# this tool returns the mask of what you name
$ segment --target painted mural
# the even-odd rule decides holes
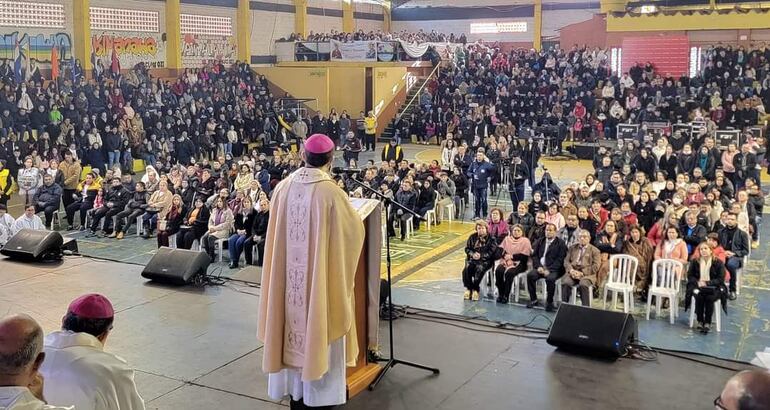
[[[213,62],[220,61],[226,65],[232,64],[237,60],[236,41],[235,37],[208,35],[202,35],[184,34],[182,37],[182,60],[184,67],[196,67]]]
[[[165,42],[161,41],[160,34],[121,32],[103,32],[94,34],[92,31],[91,44],[92,57],[96,60],[101,60],[105,67],[110,67],[113,51],[116,52],[122,68],[128,69],[140,62],[144,62],[148,68],[163,68],[165,64]]]
[[[6,61],[12,64],[19,58],[26,64],[26,59],[36,60],[42,68],[49,68],[49,64],[51,60],[52,48],[56,45],[59,55],[59,61],[67,61],[71,60],[73,55],[72,42],[70,35],[63,32],[47,34],[39,33],[28,33],[16,31],[8,33],[0,33],[0,61]]]

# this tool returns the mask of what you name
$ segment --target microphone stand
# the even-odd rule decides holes
[[[375,380],[367,387],[370,391],[374,390],[390,369],[399,364],[432,372],[434,374],[440,374],[439,368],[434,368],[419,364],[398,359],[395,357],[394,346],[394,339],[393,318],[391,316],[389,322],[389,358],[385,359],[378,359],[378,361],[385,362],[385,364]],[[383,203],[386,208],[386,223],[390,223],[391,204],[410,214],[415,218],[424,220],[424,218],[415,212],[394,200],[389,198],[355,178],[352,177],[348,179],[365,191],[378,197]],[[386,266],[388,285],[388,302],[389,316],[393,311],[392,286],[391,261],[390,236],[388,232],[386,235]]]

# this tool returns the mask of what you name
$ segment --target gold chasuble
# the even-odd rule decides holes
[[[263,344],[263,372],[275,373],[287,368],[301,371],[301,381],[308,382],[320,379],[329,371],[330,345],[344,336],[346,365],[354,367],[358,352],[354,313],[354,277],[364,241],[364,227],[360,217],[351,205],[347,196],[335,183],[327,172],[314,168],[300,168],[278,184],[273,193],[267,234],[262,277],[257,336]]]

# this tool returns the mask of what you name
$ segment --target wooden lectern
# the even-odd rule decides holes
[[[355,323],[357,334],[359,352],[355,367],[348,367],[346,380],[348,400],[368,387],[381,371],[381,367],[377,362],[367,362],[367,351],[371,348],[375,348],[378,344],[379,316],[379,297],[382,241],[381,232],[382,206],[379,201],[370,199],[351,199],[351,203],[360,215],[365,227],[365,239],[355,276]]]

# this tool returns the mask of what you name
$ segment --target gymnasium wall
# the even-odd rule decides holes
[[[256,67],[255,70],[258,74],[264,74],[269,81],[287,92],[294,97],[299,98],[314,98],[318,100],[316,104],[309,103],[310,108],[326,113],[330,112],[329,89],[329,69],[325,67],[312,68],[298,67]]]
[[[334,107],[339,114],[346,110],[351,118],[356,118],[359,112],[365,109],[366,68],[362,67],[334,67],[329,69],[329,103],[330,109]]]

